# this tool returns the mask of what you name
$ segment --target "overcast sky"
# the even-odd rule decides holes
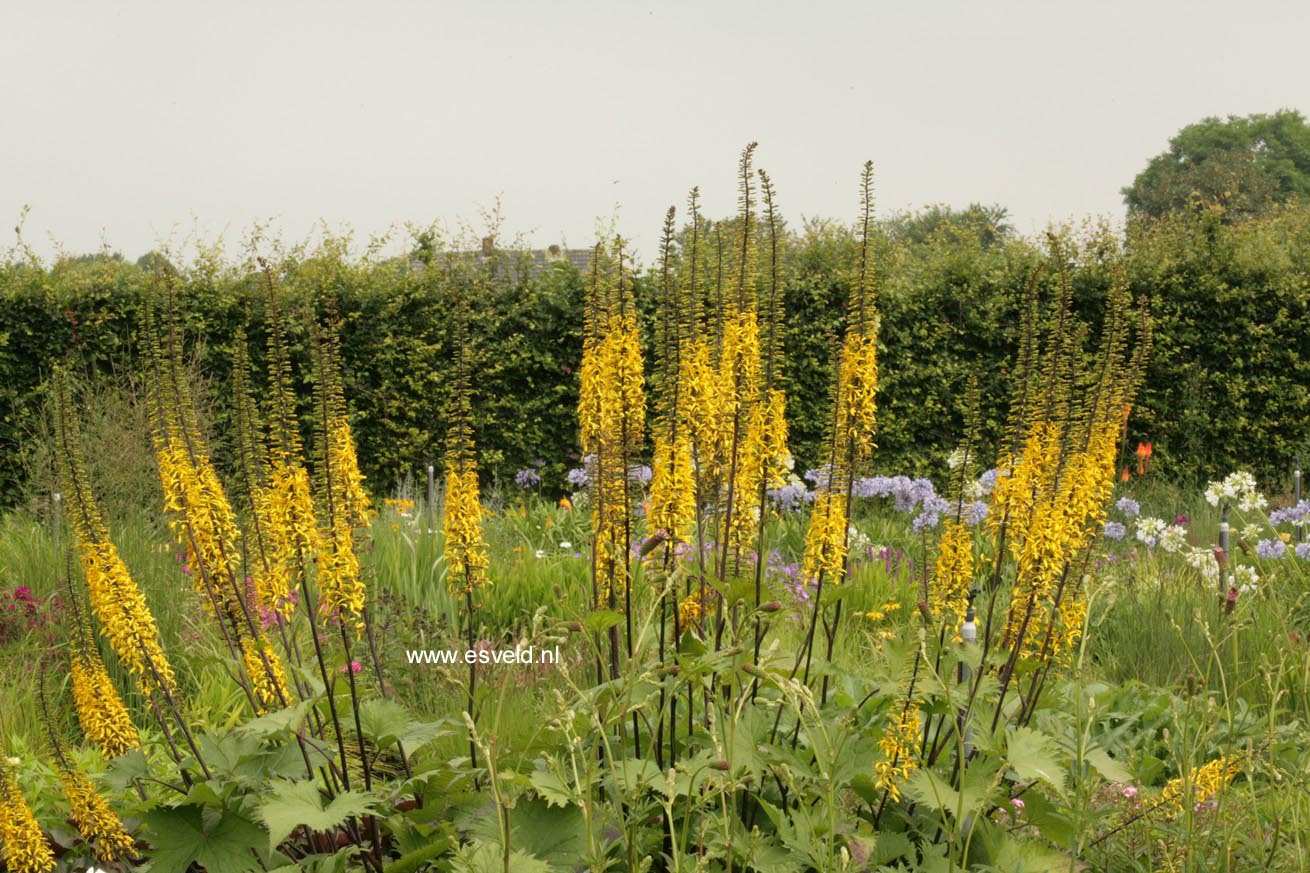
[[[759,140],[758,164],[771,172],[786,216],[854,217],[858,171],[865,158],[876,161],[879,214],[935,203],[996,202],[1008,208],[1021,232],[1034,232],[1050,221],[1091,214],[1122,218],[1120,190],[1182,125],[1208,116],[1310,108],[1310,2],[820,2],[780,3],[466,2],[4,2],[0,9],[0,216],[5,250],[22,205],[31,206],[24,237],[40,252],[96,250],[103,241],[132,259],[167,240],[177,248],[198,234],[237,245],[252,223],[272,221],[289,240],[306,238],[319,219],[367,235],[399,222],[471,221],[502,195],[508,230],[540,246],[563,240],[575,248],[591,243],[597,218],[617,213],[620,229],[650,255],[665,209],[700,184],[710,214],[732,211],[735,158],[746,141]]]

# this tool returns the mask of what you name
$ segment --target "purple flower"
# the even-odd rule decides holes
[[[1295,505],[1270,512],[1269,517],[1270,523],[1275,526],[1285,523],[1296,523],[1304,521],[1310,513],[1310,500],[1302,500]]]
[[[568,482],[575,487],[580,488],[588,487],[591,483],[591,474],[589,468],[587,466],[574,468],[569,470],[566,477]]]
[[[976,501],[965,506],[963,510],[963,517],[967,524],[972,525],[977,525],[986,519],[989,511],[988,505],[982,501]]]
[[[1133,518],[1140,514],[1140,506],[1138,502],[1128,497],[1122,497],[1116,503],[1116,508],[1128,518]]]
[[[1303,542],[1295,546],[1294,552],[1297,557],[1303,560],[1310,560],[1310,542]]]
[[[1121,540],[1126,536],[1126,528],[1124,524],[1117,522],[1109,521],[1104,524],[1104,534],[1108,539]]]
[[[779,509],[783,511],[792,511],[798,508],[802,502],[812,499],[809,495],[808,489],[800,482],[788,484],[776,489],[771,489],[766,493]]]
[[[926,530],[935,528],[939,521],[939,516],[944,513],[948,513],[951,509],[950,502],[934,494],[923,498],[921,505],[921,510],[918,516],[913,520],[912,525],[916,533],[921,533]]]
[[[1259,558],[1267,560],[1274,560],[1281,559],[1286,551],[1286,545],[1282,540],[1276,539],[1270,540],[1267,539],[1258,541],[1257,546],[1257,554]]]
[[[1186,514],[1180,514],[1174,518],[1173,524],[1179,526],[1187,526],[1190,522],[1190,517]]]
[[[822,479],[825,483],[831,474],[831,465],[825,465],[819,468],[809,469],[803,474],[803,478],[811,482],[817,486]]]
[[[634,465],[629,468],[628,472],[630,480],[639,484],[644,484],[649,482],[653,475],[651,467],[644,465]]]
[[[527,489],[531,489],[541,484],[541,477],[536,469],[529,468],[520,470],[514,475],[515,482],[520,488]]]

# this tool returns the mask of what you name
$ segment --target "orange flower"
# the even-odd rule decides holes
[[[568,510],[572,510],[573,506],[571,500],[567,497],[562,497],[559,501],[559,506],[564,509]]]
[[[1124,482],[1128,482],[1130,478],[1130,474],[1129,467],[1125,466],[1122,471],[1121,480]]]
[[[1137,469],[1138,475],[1144,475],[1149,466],[1149,462],[1153,452],[1153,448],[1151,442],[1139,442],[1136,452],[1137,458]]]

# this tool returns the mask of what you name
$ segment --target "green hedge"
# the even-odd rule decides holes
[[[575,421],[583,281],[573,268],[558,263],[539,273],[526,270],[513,253],[500,253],[487,271],[439,258],[430,264],[352,258],[331,243],[308,256],[288,260],[283,278],[299,371],[306,373],[309,322],[327,303],[340,315],[348,394],[365,474],[382,491],[441,456],[454,347],[449,316],[460,294],[473,302],[471,336],[477,359],[476,432],[485,470],[500,482],[527,466],[541,467],[547,489],[563,488],[563,471],[578,460]],[[1304,207],[1233,225],[1206,214],[1135,226],[1125,244],[1097,233],[1071,234],[1077,306],[1090,321],[1113,267],[1106,247],[1127,250],[1120,262],[1136,295],[1149,297],[1156,322],[1155,352],[1127,441],[1152,440],[1160,472],[1180,479],[1213,476],[1244,465],[1264,477],[1282,477],[1310,443],[1310,213]],[[1010,386],[1007,362],[1016,336],[1018,290],[1046,256],[1043,247],[947,224],[924,241],[879,240],[882,341],[879,469],[888,473],[934,473],[960,436],[965,385],[975,375],[983,393],[987,434],[998,435]],[[23,261],[0,264],[0,502],[20,499],[33,446],[43,433],[41,385],[55,360],[70,355],[87,377],[131,381],[139,371],[134,339],[144,290],[156,275],[147,268],[104,256],[40,264]],[[827,411],[833,338],[840,335],[852,247],[851,230],[839,224],[812,222],[788,239],[786,270],[786,371],[793,445],[801,469],[817,460]],[[258,366],[263,340],[263,276],[210,257],[185,270],[178,288],[179,305],[197,372],[209,387],[209,413],[220,459],[225,458],[232,341],[238,326],[247,323]],[[638,295],[655,287],[651,276],[638,277]]]

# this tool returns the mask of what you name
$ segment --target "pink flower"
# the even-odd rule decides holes
[[[1129,785],[1122,788],[1122,795],[1126,798],[1132,799],[1136,797],[1138,793],[1138,789],[1134,786]]]
[[[362,664],[357,661],[351,661],[349,665],[349,670],[351,674],[359,674],[362,670]],[[347,665],[343,665],[338,668],[340,673],[345,673],[347,670]]]
[[[1023,800],[1019,798],[1014,798],[1010,801],[1011,804],[1016,810],[1021,811],[1024,809],[1025,805]]]

